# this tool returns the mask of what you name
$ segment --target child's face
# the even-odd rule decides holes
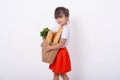
[[[68,16],[67,18],[64,14],[62,14],[57,18],[56,19],[57,23],[62,26],[66,25],[68,20]]]

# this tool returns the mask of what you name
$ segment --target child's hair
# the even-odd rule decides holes
[[[54,16],[55,18],[56,19],[63,16],[62,15],[62,14],[66,16],[64,17],[69,17],[69,10],[67,8],[63,7],[57,7],[55,10]]]

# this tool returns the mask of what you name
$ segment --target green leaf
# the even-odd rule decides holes
[[[49,30],[49,28],[46,27],[45,29],[44,27],[42,31],[40,31],[40,36],[44,39],[46,37]]]

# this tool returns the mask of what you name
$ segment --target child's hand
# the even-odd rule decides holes
[[[51,46],[47,45],[46,48],[47,51],[50,51],[51,50]]]

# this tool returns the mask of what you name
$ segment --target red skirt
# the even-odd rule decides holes
[[[59,73],[60,74],[65,73],[71,71],[71,64],[69,54],[66,48],[60,48],[55,59],[53,63],[49,65],[49,69],[50,69],[55,73]]]

